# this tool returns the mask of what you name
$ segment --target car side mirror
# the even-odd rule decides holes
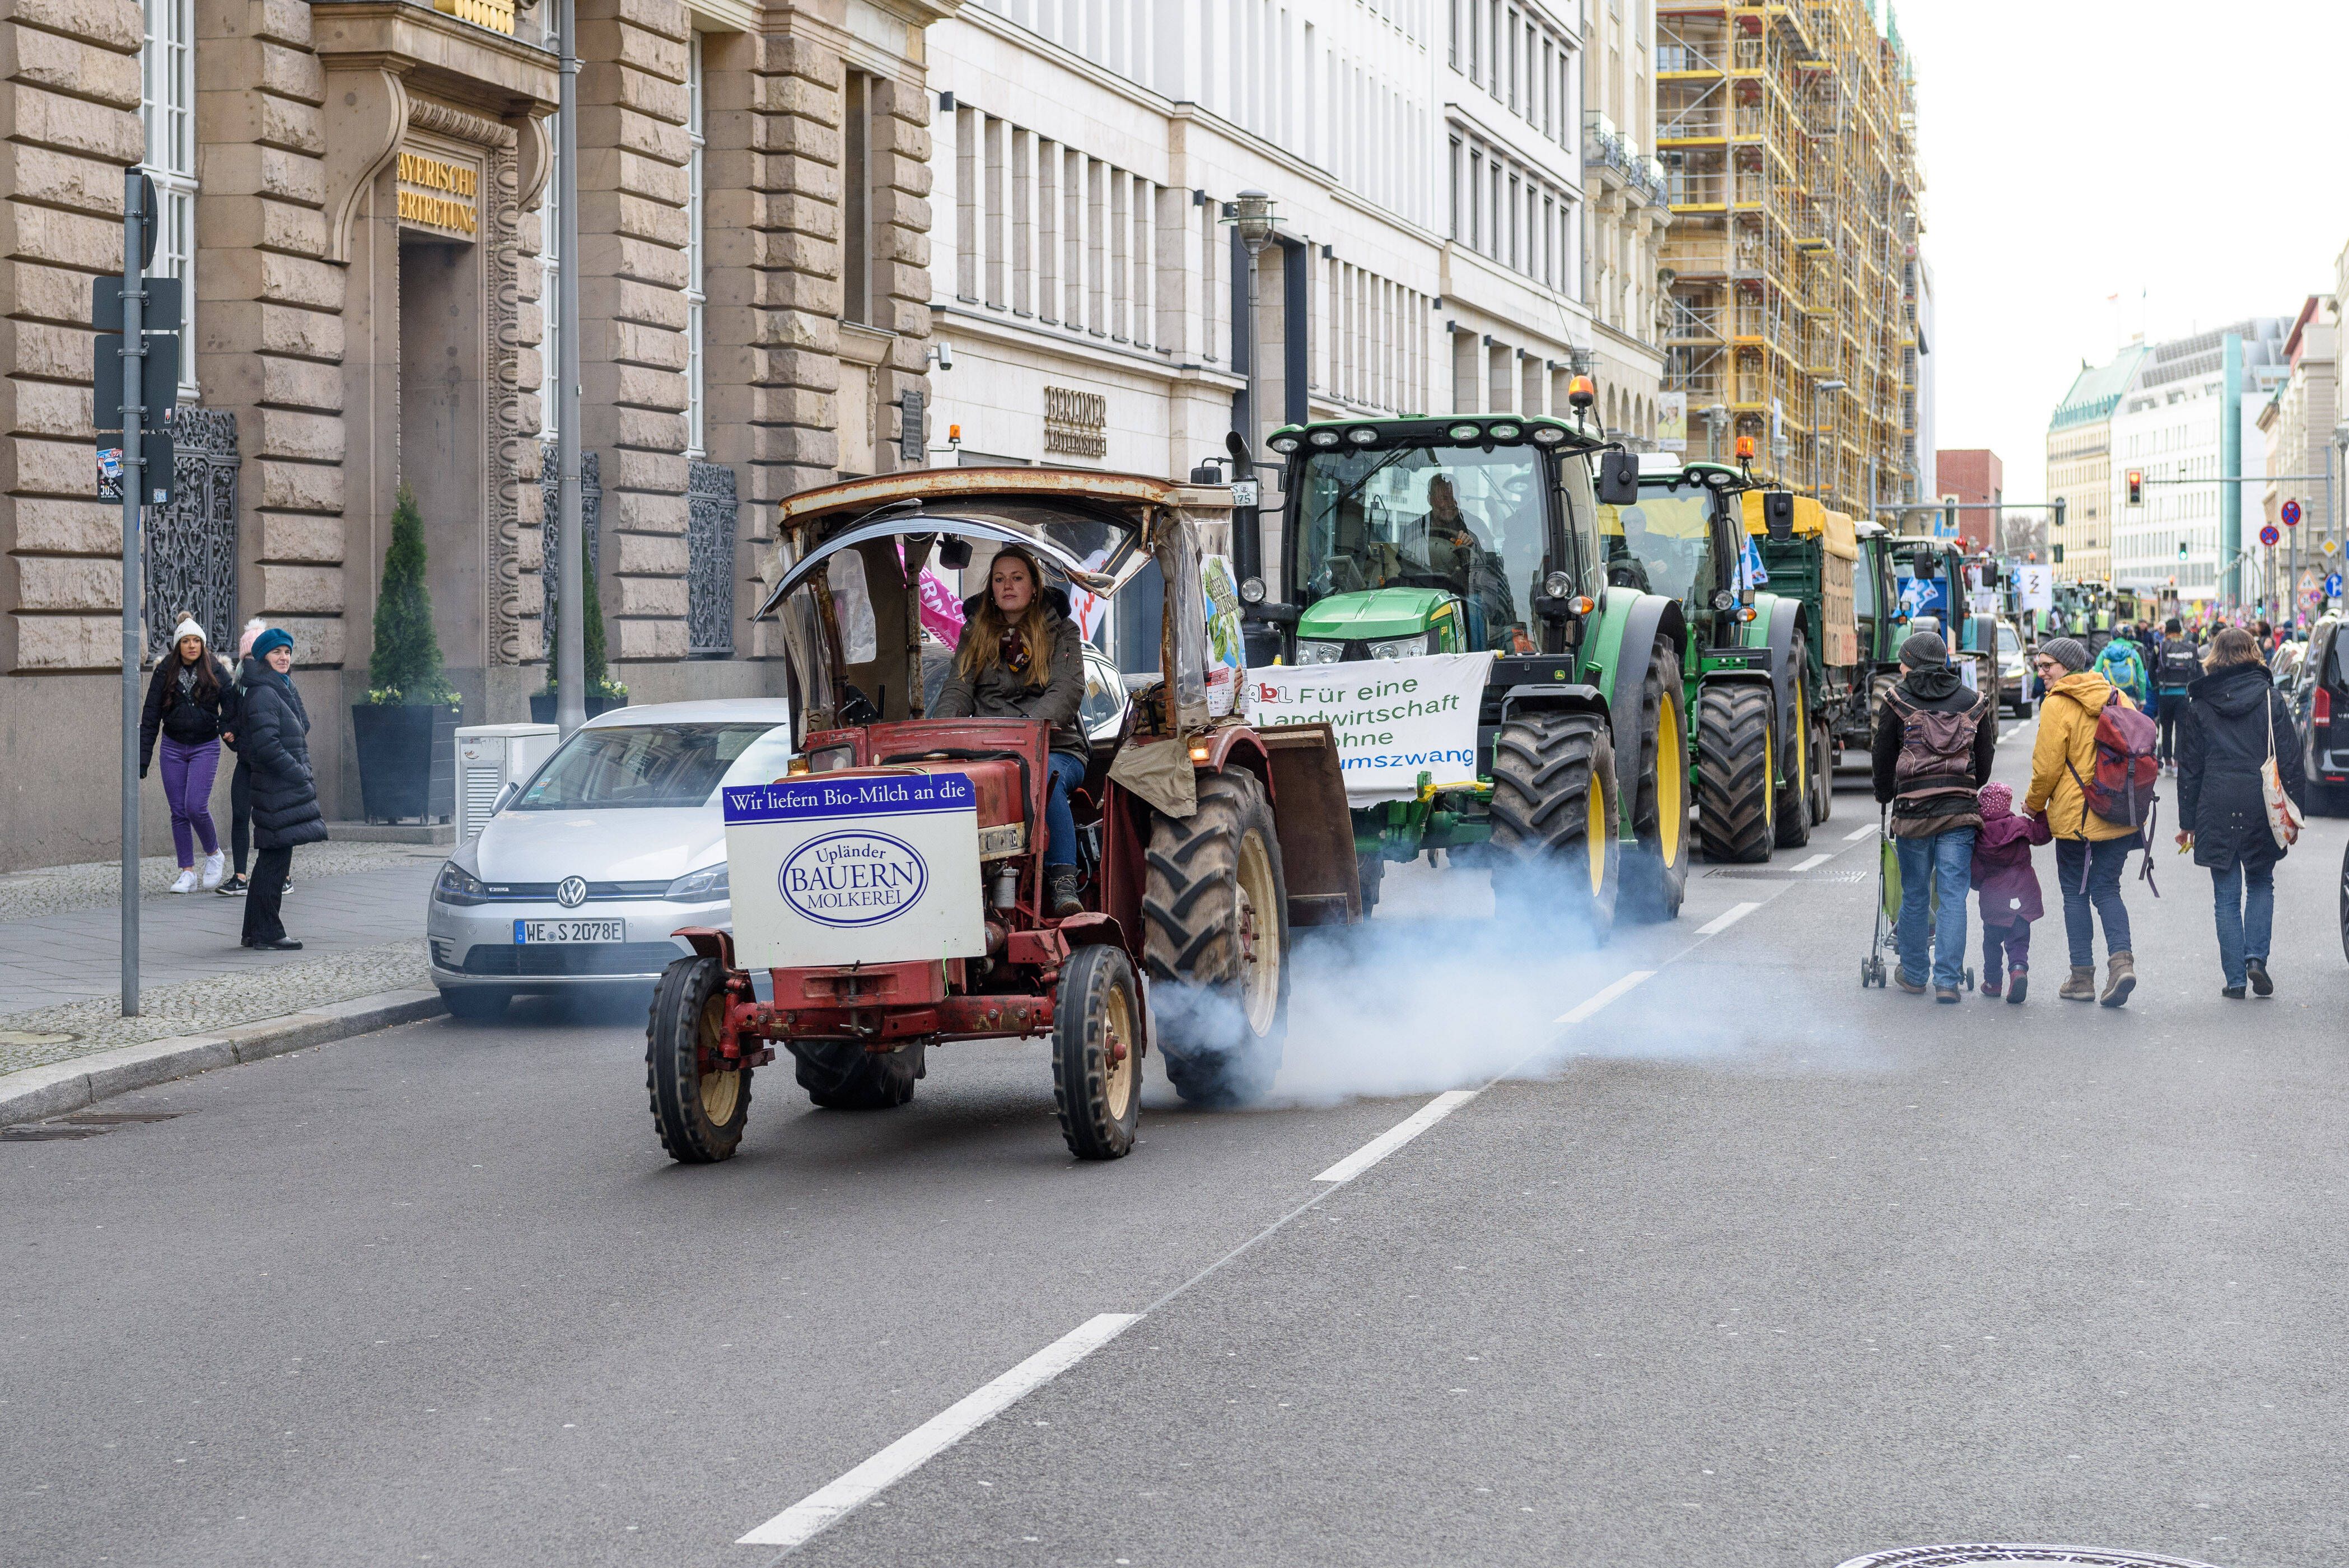
[[[1795,517],[1795,497],[1790,492],[1769,492],[1764,494],[1763,505],[1764,525],[1767,536],[1772,542],[1784,543],[1793,538]]]
[[[1597,484],[1598,501],[1603,504],[1623,506],[1636,504],[1639,499],[1640,479],[1638,462],[1636,454],[1621,452],[1609,452],[1600,457]]]
[[[511,781],[504,784],[494,802],[490,814],[493,815],[502,811],[516,797],[520,791],[520,783]]]

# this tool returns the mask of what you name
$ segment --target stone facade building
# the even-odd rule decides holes
[[[150,658],[181,608],[194,609],[222,644],[253,615],[293,631],[327,815],[359,815],[348,707],[365,697],[373,609],[397,491],[407,484],[424,515],[437,634],[470,723],[520,720],[545,681],[545,466],[554,368],[574,362],[581,384],[589,538],[613,670],[636,701],[771,691],[781,684],[748,602],[775,500],[808,484],[899,465],[898,410],[927,384],[930,142],[925,33],[957,0],[579,0],[579,255],[553,255],[553,0],[20,0],[11,8],[0,109],[11,153],[1,173],[6,454],[0,486],[0,740],[16,781],[0,820],[0,867],[104,857],[114,851],[120,597],[119,508],[94,496],[89,280],[120,269],[122,167],[144,163],[163,206],[156,271],[182,278],[187,297],[173,504],[150,511],[146,587]],[[552,341],[554,290],[578,289],[580,343]],[[160,793],[149,785],[148,849],[168,840]]]

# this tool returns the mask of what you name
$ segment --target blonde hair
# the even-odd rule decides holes
[[[1048,684],[1052,639],[1045,579],[1035,557],[1022,548],[1008,545],[999,550],[988,566],[989,584],[980,596],[981,603],[968,623],[957,658],[958,674],[971,680],[1002,663],[1001,644],[1005,631],[1016,629],[1030,654],[1029,686],[1039,687]],[[996,602],[992,587],[993,566],[1008,558],[1019,562],[1027,571],[1034,590],[1028,607],[1014,628]]]
[[[2239,628],[2230,626],[2220,630],[2214,639],[2210,651],[2203,663],[2206,672],[2242,664],[2264,663],[2258,643],[2251,634]]]

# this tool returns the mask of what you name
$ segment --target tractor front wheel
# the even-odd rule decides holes
[[[1070,1152],[1081,1159],[1105,1160],[1125,1157],[1134,1144],[1141,1098],[1141,1003],[1133,967],[1123,949],[1095,944],[1076,950],[1064,970],[1059,985],[1053,1035],[1054,1103]]]
[[[1496,737],[1494,755],[1493,846],[1499,852],[1493,874],[1497,914],[1504,919],[1545,931],[1564,924],[1598,946],[1611,935],[1617,907],[1621,859],[1617,835],[1619,807],[1611,734],[1605,717],[1586,711],[1532,713],[1506,723]]]
[[[1170,1083],[1187,1102],[1223,1106],[1251,1102],[1268,1093],[1280,1063],[1287,1020],[1288,925],[1285,879],[1273,810],[1257,779],[1235,771],[1198,778],[1196,809],[1188,819],[1155,816],[1146,854],[1147,877],[1143,899],[1143,956],[1155,1038]]]
[[[1709,683],[1700,692],[1698,721],[1698,771],[1699,838],[1708,861],[1758,863],[1769,860],[1774,835],[1775,799],[1772,777],[1772,695],[1765,686],[1751,681]]]
[[[1624,861],[1621,904],[1631,919],[1649,922],[1675,919],[1683,902],[1691,849],[1689,752],[1682,671],[1677,655],[1667,642],[1656,644],[1642,690],[1639,783],[1633,818],[1637,845]]]
[[[647,1029],[647,1086],[653,1117],[663,1146],[674,1161],[689,1164],[714,1163],[734,1156],[747,1122],[752,1069],[746,1067],[727,1068],[719,1053],[729,1002],[724,965],[715,957],[695,955],[672,961],[660,977],[649,1009]]]

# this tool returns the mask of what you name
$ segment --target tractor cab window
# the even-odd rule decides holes
[[[1464,603],[1472,649],[1531,651],[1530,601],[1537,591],[1548,549],[1541,454],[1531,448],[1404,447],[1317,451],[1303,458],[1299,520],[1294,543],[1295,577],[1308,600],[1396,587],[1429,588],[1459,597]]]
[[[1691,482],[1671,487],[1661,483],[1642,484],[1640,503],[1626,507],[1600,505],[1598,515],[1608,583],[1658,594],[1702,609],[1719,578],[1720,562],[1713,545],[1714,501],[1702,483]]]

